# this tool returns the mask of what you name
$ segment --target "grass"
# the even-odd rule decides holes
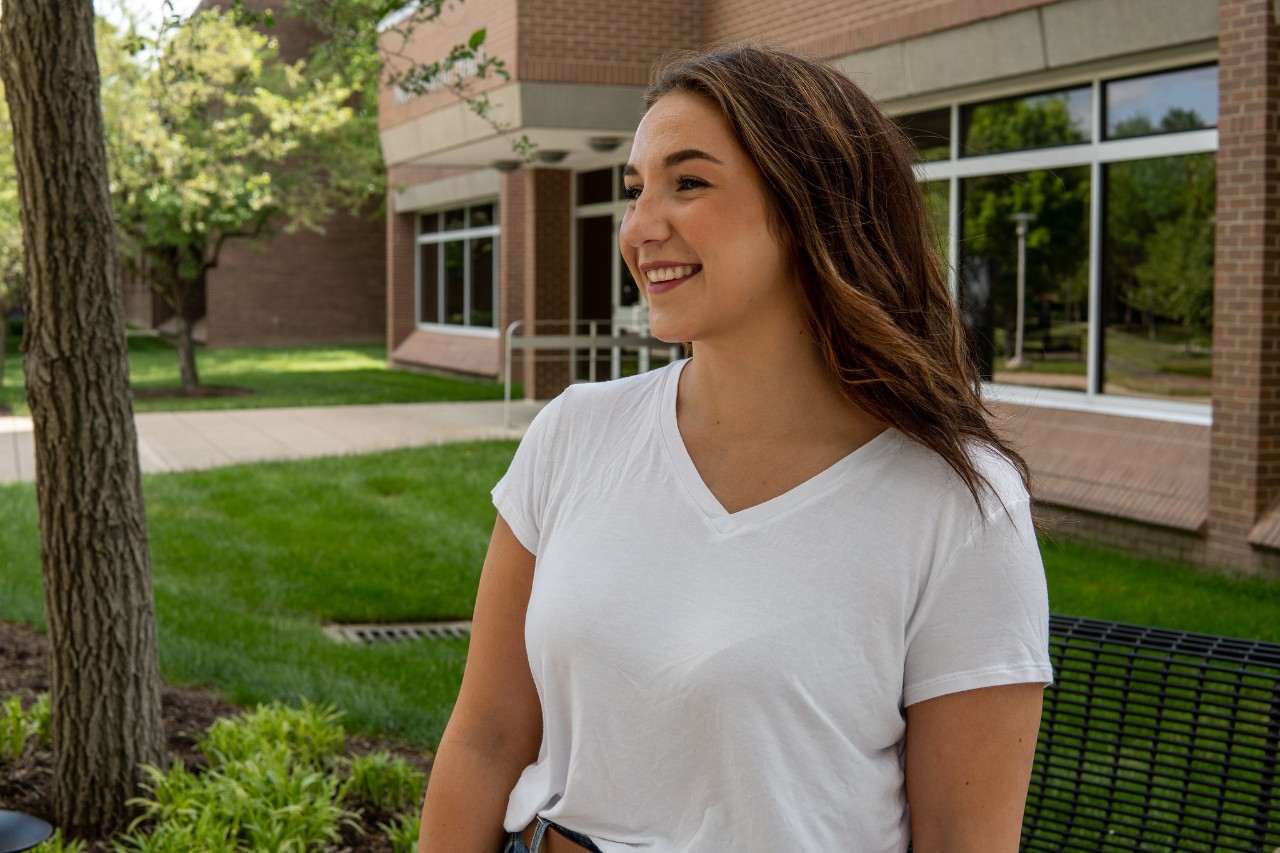
[[[386,733],[426,747],[438,742],[459,685],[467,644],[457,640],[363,646],[335,645],[320,630],[326,621],[421,621],[468,618],[494,514],[487,493],[508,465],[515,443],[495,442],[415,449],[365,456],[249,466],[145,477],[163,672],[170,681],[216,686],[230,700],[243,704],[304,697],[340,708],[353,729]],[[34,489],[28,484],[0,486],[0,618],[43,626]]]
[[[1068,541],[1050,541],[1042,544],[1052,611],[1059,613],[1280,643],[1280,582],[1207,573],[1185,565],[1132,558]]]
[[[320,630],[324,622],[451,620],[469,616],[494,513],[487,494],[515,452],[513,442],[486,442],[404,450],[361,456],[257,465],[145,477],[163,671],[170,681],[215,686],[233,701],[245,704],[303,698],[336,706],[353,729],[386,733],[429,748],[437,743],[460,683],[467,644],[459,639],[358,647],[334,644]],[[1067,542],[1048,542],[1043,550],[1054,612],[1280,642],[1280,583],[1203,574],[1187,567],[1133,559]],[[28,484],[0,485],[0,618],[43,626],[34,488]]]
[[[144,392],[133,404],[136,412],[201,410],[502,399],[502,383],[460,380],[387,369],[385,345],[377,344],[270,348],[258,347],[198,350],[197,363],[202,384],[209,386],[231,386],[249,392],[230,396],[188,397],[148,396],[180,385],[176,352],[171,344],[156,338],[132,336],[129,340],[131,381],[136,392]],[[28,414],[20,359],[14,340],[6,365],[0,403],[9,405],[19,416]]]

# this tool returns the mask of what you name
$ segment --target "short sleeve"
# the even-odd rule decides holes
[[[522,545],[534,555],[538,553],[549,490],[549,483],[557,454],[557,428],[563,395],[550,402],[537,414],[526,432],[507,471],[492,490],[493,503]]]
[[[951,693],[999,685],[1053,681],[1048,654],[1048,590],[1027,498],[998,505],[943,562],[929,579],[907,629],[903,700],[904,706]]]

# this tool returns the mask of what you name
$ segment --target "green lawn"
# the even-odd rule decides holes
[[[130,374],[135,391],[142,394],[134,403],[136,411],[250,408],[502,399],[502,383],[458,380],[387,369],[384,344],[271,348],[257,347],[199,350],[197,360],[202,385],[242,388],[247,394],[186,398],[169,396],[151,397],[157,390],[180,386],[176,352],[172,345],[155,337],[130,337]],[[14,342],[7,360],[0,402],[13,408],[16,414],[27,414],[20,357]]]
[[[1189,566],[1130,558],[1068,541],[1047,541],[1041,547],[1049,584],[1051,610],[1058,613],[1276,642],[1280,642],[1280,582],[1201,572]]]
[[[494,517],[487,491],[505,470],[516,445],[511,441],[413,449],[374,455],[258,465],[145,477],[163,671],[168,680],[217,686],[230,700],[242,703],[305,697],[342,708],[349,728],[387,733],[428,747],[438,741],[460,682],[465,653],[463,640],[363,646],[335,645],[320,629],[326,621],[408,621],[469,618],[483,556]],[[43,626],[34,489],[27,484],[0,486],[0,618]]]
[[[334,645],[320,630],[325,621],[411,621],[468,618],[494,513],[487,492],[509,464],[514,442],[486,442],[406,450],[363,456],[246,466],[145,477],[163,667],[169,680],[215,686],[233,701],[244,703],[304,697],[338,706],[353,729],[383,732],[429,747],[437,743],[460,682],[466,649],[463,641],[433,641],[371,646]],[[1049,542],[1043,548],[1053,611],[1280,642],[1280,584],[1203,574],[1185,567],[1131,559],[1069,543]],[[0,486],[0,619],[43,625],[34,489],[28,484]]]

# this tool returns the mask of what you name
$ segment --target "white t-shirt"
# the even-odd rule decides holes
[[[935,454],[891,428],[831,467],[781,496],[736,513],[726,513],[700,478],[679,435],[675,411],[681,361],[667,368],[613,382],[572,387],[539,414],[494,493],[495,504],[522,544],[537,557],[524,635],[542,706],[544,736],[537,761],[524,771],[509,799],[504,827],[518,832],[538,814],[591,837],[605,853],[638,850],[671,853],[743,851],[904,851],[909,841],[902,764],[906,706],[943,694],[1009,683],[1049,682],[1047,592],[1025,490],[1011,465],[992,452],[978,454],[979,467],[996,489],[979,508],[959,477]]]

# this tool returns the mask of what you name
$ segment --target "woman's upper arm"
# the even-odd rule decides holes
[[[993,853],[1017,850],[1040,720],[1044,684],[1027,683],[968,690],[919,702],[907,708],[905,775],[915,853],[978,851]]]
[[[459,738],[472,748],[502,756],[520,756],[525,765],[536,758],[541,738],[541,706],[530,670],[524,638],[525,618],[532,586],[535,558],[519,541],[503,517],[498,514],[478,588],[467,661],[460,693],[450,723],[450,737]]]

